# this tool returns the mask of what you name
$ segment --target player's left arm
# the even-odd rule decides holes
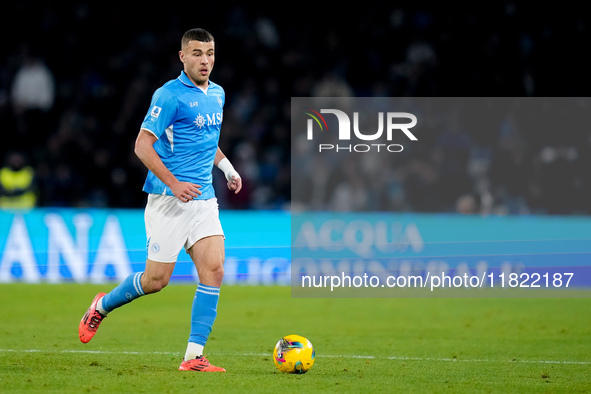
[[[225,176],[227,180],[227,184],[228,188],[236,194],[241,190],[242,186],[242,179],[238,173],[227,158],[223,153],[218,146],[214,160],[214,165],[224,172]]]

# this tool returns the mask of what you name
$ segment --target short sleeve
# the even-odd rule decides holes
[[[153,95],[150,107],[141,125],[141,129],[145,129],[153,133],[158,139],[169,126],[173,124],[176,117],[178,107],[176,97],[166,89],[160,87]]]

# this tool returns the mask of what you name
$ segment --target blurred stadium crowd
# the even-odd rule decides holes
[[[205,27],[216,37],[217,53],[212,79],[226,89],[226,104],[220,145],[244,179],[244,191],[228,199],[221,172],[213,170],[221,208],[237,209],[280,209],[289,207],[291,186],[290,143],[290,98],[298,96],[415,96],[419,97],[502,96],[585,96],[589,91],[589,59],[584,53],[589,41],[589,20],[575,9],[563,14],[550,7],[525,8],[517,2],[499,2],[454,10],[449,4],[425,8],[412,4],[369,3],[346,9],[321,8],[313,11],[296,3],[265,7],[222,4],[144,4],[140,7],[112,0],[48,2],[25,0],[2,6],[6,21],[0,27],[4,40],[0,62],[0,126],[4,136],[0,154],[5,160],[13,150],[23,151],[35,171],[39,206],[108,207],[144,207],[146,198],[141,189],[147,171],[133,153],[133,144],[154,90],[179,74],[182,68],[177,56],[183,31],[193,27]],[[591,137],[589,129],[559,130],[563,138],[531,139],[532,135],[513,134],[508,139],[504,129],[486,130],[463,134],[444,130],[424,144],[420,155],[399,165],[400,190],[391,196],[399,210],[425,212],[442,211],[516,213],[591,214],[589,164]],[[352,209],[380,209],[380,204]],[[415,181],[405,181],[404,175],[413,173]],[[475,157],[481,169],[474,173]],[[330,198],[321,208],[330,209]]]

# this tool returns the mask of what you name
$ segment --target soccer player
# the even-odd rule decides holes
[[[239,193],[242,186],[241,178],[218,146],[225,96],[224,89],[209,79],[215,61],[215,45],[213,36],[204,29],[192,29],[183,34],[179,56],[184,68],[179,77],[166,83],[154,93],[150,107],[140,129],[135,145],[135,153],[149,170],[143,189],[149,195],[145,211],[145,222],[148,241],[145,270],[131,275],[110,292],[97,294],[79,324],[79,338],[84,344],[91,340],[104,318],[112,311],[144,295],[158,292],[168,284],[181,248],[185,248],[197,269],[199,280],[192,306],[189,342],[179,370],[214,372],[225,372],[225,369],[211,365],[202,353],[217,315],[217,307],[224,270],[224,235],[219,219],[218,205],[212,182],[213,164],[224,172],[229,190]]]

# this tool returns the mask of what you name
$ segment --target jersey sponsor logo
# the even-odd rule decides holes
[[[151,117],[155,119],[157,119],[158,118],[160,113],[162,109],[161,107],[155,106],[152,109],[151,113]]]
[[[198,102],[194,101],[196,102],[191,102],[189,103],[190,107],[196,107],[198,106]]]
[[[217,112],[219,113],[207,114],[203,115],[199,113],[197,117],[195,119],[193,123],[200,129],[206,126],[220,125],[222,122],[223,116],[222,112]]]
[[[196,126],[201,129],[205,124],[205,118],[203,115],[199,114],[195,119],[196,120],[192,123],[195,123]]]

